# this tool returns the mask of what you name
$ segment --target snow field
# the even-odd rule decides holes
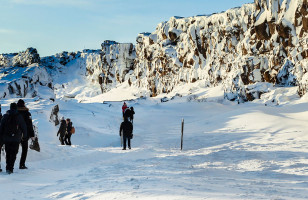
[[[308,115],[307,104],[304,98],[300,100],[296,99],[286,104],[265,106],[261,101],[236,105],[229,101],[219,100],[218,89],[194,91],[196,100],[187,101],[187,97],[178,97],[162,104],[159,98],[136,99],[126,102],[135,108],[134,137],[131,150],[122,151],[120,146],[119,127],[122,120],[121,107],[123,102],[97,102],[79,103],[73,99],[59,99],[54,103],[50,101],[25,99],[27,104],[39,129],[40,152],[29,150],[27,162],[28,170],[21,170],[17,168],[20,156],[20,151],[15,165],[16,169],[12,175],[0,174],[1,192],[8,199],[149,199],[308,199],[308,190],[307,127],[305,121]],[[56,135],[58,128],[48,121],[51,109],[54,104],[59,104],[61,116],[72,119],[77,132],[72,137],[73,146],[61,146]],[[184,150],[180,151],[181,118],[184,118]],[[198,97],[207,97],[208,101],[210,93],[218,102],[197,102]],[[3,113],[12,100],[1,100]],[[2,169],[5,160],[2,155]]]

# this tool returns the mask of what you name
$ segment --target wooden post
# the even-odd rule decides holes
[[[181,151],[183,148],[183,137],[184,123],[184,119],[182,119],[182,123],[181,134]]]

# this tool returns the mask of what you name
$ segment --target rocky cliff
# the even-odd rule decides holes
[[[140,34],[137,39],[136,51],[135,74],[137,80],[136,85],[140,84],[143,76],[147,78],[146,85],[151,92],[152,96],[165,92],[170,92],[177,84],[206,80],[211,85],[223,84],[225,88],[225,94],[228,99],[252,100],[259,97],[261,93],[267,91],[257,91],[253,90],[255,84],[259,82],[267,82],[282,86],[299,85],[299,94],[304,94],[307,89],[307,78],[306,78],[308,50],[307,42],[308,38],[307,32],[308,8],[307,0],[257,0],[252,4],[244,5],[240,8],[235,8],[222,13],[205,16],[190,17],[188,18],[172,17],[169,21],[159,24],[154,32],[150,34]]]

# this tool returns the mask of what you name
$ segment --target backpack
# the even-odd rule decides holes
[[[75,133],[75,129],[73,125],[71,129],[71,134],[74,134]]]
[[[13,137],[17,134],[18,134],[19,129],[18,125],[17,120],[18,115],[16,114],[9,114],[8,116],[7,125],[6,134],[9,136]]]

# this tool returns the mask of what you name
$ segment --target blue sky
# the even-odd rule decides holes
[[[135,44],[135,40],[138,34],[142,32],[153,32],[158,24],[163,21],[168,21],[171,16],[180,16],[187,17],[224,11],[230,8],[241,6],[242,4],[254,2],[251,0],[153,0],[155,1],[147,0],[0,0],[0,53],[7,53],[23,51],[28,47],[36,47],[41,56],[46,56],[65,51],[78,51],[86,48],[91,49],[99,49],[101,43],[105,40],[114,40],[120,42],[131,42]]]

